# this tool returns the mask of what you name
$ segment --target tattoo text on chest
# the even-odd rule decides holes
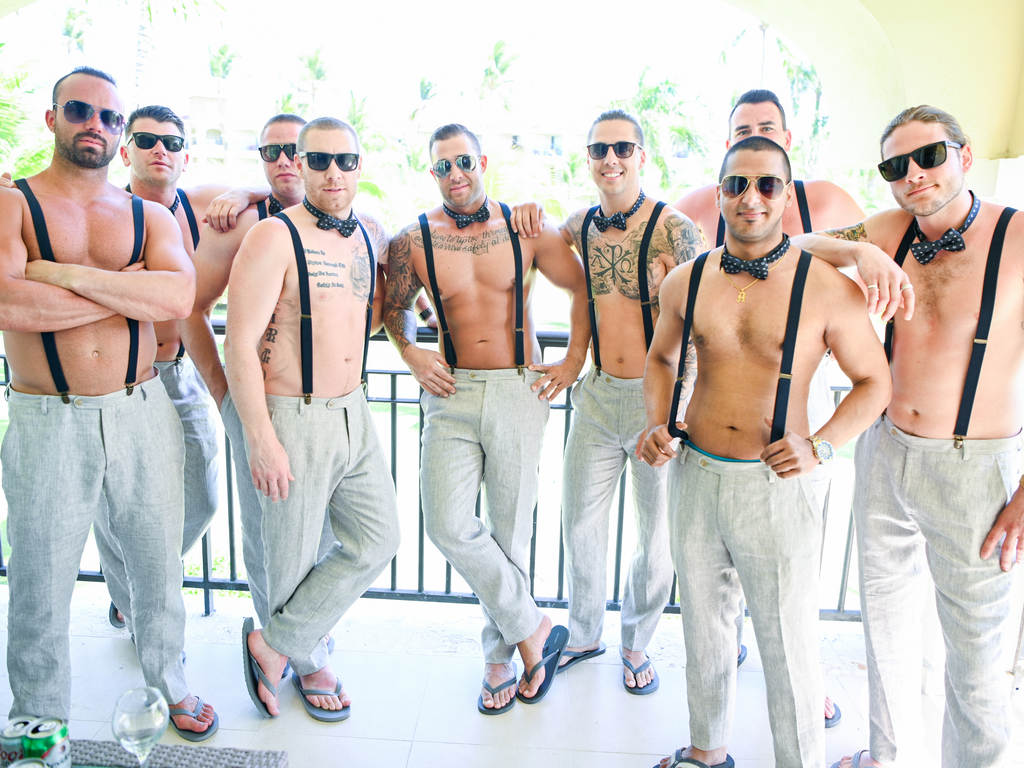
[[[468,252],[474,255],[481,255],[486,253],[491,249],[510,242],[510,238],[507,228],[503,228],[490,230],[476,235],[465,235],[453,233],[431,233],[431,239],[433,247],[438,250],[463,253]]]

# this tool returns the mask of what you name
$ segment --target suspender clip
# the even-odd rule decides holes
[[[787,373],[780,373],[778,378],[785,380],[790,380],[792,379],[792,375]]]
[[[964,446],[964,441],[966,436],[958,435],[954,435],[953,440],[955,448],[962,450]]]
[[[66,391],[59,393],[61,397],[63,403],[70,404],[71,401],[69,397],[69,393]]]
[[[304,401],[307,405],[311,404],[311,393],[305,393],[304,396]]]
[[[518,375],[523,376],[524,376],[524,372],[525,368],[523,365],[517,365],[516,367]]]
[[[134,390],[135,384],[133,383],[131,384],[126,385],[126,393],[128,396],[132,395]]]
[[[975,344],[987,344],[987,338],[975,338],[974,341]]]

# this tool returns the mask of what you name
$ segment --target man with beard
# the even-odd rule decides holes
[[[183,518],[183,448],[181,423],[153,367],[157,349],[153,323],[187,316],[194,293],[194,274],[172,215],[162,206],[128,194],[107,183],[107,171],[123,127],[121,102],[111,76],[90,68],[80,68],[57,81],[45,122],[56,138],[51,166],[12,190],[0,190],[0,253],[5,265],[0,282],[0,325],[12,373],[9,400],[10,423],[2,446],[3,484],[9,509],[8,532],[11,544],[8,669],[13,695],[12,714],[70,716],[69,608],[79,561],[91,524],[105,528],[121,549],[133,602],[138,656],[145,680],[171,701],[171,721],[177,733],[193,741],[209,738],[219,726],[213,708],[188,692],[181,656],[185,620],[179,559]]]

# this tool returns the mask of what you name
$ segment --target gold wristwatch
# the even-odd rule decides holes
[[[835,455],[835,450],[831,443],[815,435],[811,435],[806,439],[811,443],[813,456],[817,459],[819,463],[823,464],[827,463],[833,459]]]

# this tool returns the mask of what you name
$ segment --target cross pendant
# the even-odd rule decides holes
[[[745,303],[746,293],[744,290],[740,290],[738,294],[736,299],[737,303]]]

